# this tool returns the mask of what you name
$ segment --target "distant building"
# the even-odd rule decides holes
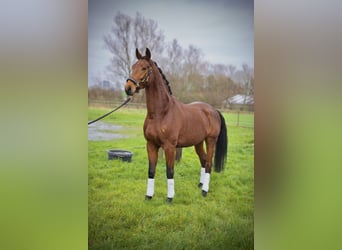
[[[250,95],[249,96],[247,95],[237,94],[239,95],[236,95],[223,101],[223,103],[224,107],[235,110],[248,111],[254,111],[254,97]]]
[[[107,80],[103,80],[102,82],[102,86],[101,87],[105,89],[110,89],[112,87],[110,82]]]

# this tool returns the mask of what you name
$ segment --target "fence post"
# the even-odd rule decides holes
[[[239,119],[240,111],[238,111],[237,116],[237,125],[239,128]]]

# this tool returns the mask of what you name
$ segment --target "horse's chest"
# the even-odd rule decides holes
[[[168,136],[168,130],[167,126],[163,126],[161,122],[150,120],[146,122],[145,121],[144,131],[144,135],[146,140],[151,141],[153,141],[157,143],[160,143],[165,140]]]

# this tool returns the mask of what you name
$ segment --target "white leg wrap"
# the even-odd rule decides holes
[[[148,178],[147,186],[147,190],[146,195],[152,197],[154,193],[154,179],[150,178]]]
[[[205,168],[203,168],[201,167],[200,184],[201,182],[203,184],[204,183],[205,173]]]
[[[204,178],[203,187],[202,185],[202,190],[208,192],[209,189],[210,175],[209,173],[205,173]]]
[[[168,196],[166,197],[170,198],[173,198],[175,193],[174,190],[174,179],[169,179],[167,180],[168,184]]]

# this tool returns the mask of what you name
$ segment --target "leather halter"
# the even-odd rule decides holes
[[[141,81],[139,82],[132,77],[128,77],[126,81],[131,80],[129,81],[133,82],[134,85],[139,88],[141,87],[141,84],[143,84],[147,83],[151,74],[153,70],[151,65],[150,64],[149,69],[147,73]]]

